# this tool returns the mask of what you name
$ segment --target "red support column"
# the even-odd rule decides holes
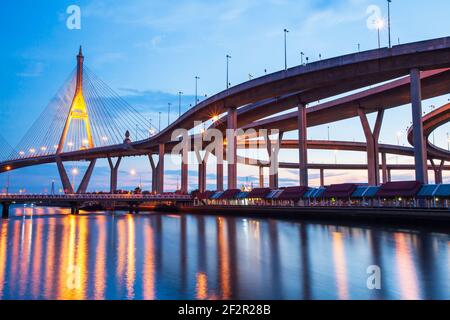
[[[260,188],[264,188],[264,167],[260,166],[259,167],[259,186]]]
[[[180,190],[183,194],[187,194],[188,192],[188,152],[184,150],[182,151],[181,164],[181,186]]]
[[[222,191],[224,190],[224,186],[223,169],[224,171],[223,162],[223,148],[219,148],[220,150],[215,149],[216,153],[215,155],[216,157],[216,163],[217,161],[216,168],[216,190],[218,191]]]
[[[164,160],[165,150],[165,146],[162,142],[159,145],[159,158],[157,168],[157,192],[161,195],[164,191]]]
[[[188,193],[188,164],[186,163],[182,163],[181,166],[181,187],[180,189],[181,193],[186,194]]]
[[[299,160],[299,180],[300,186],[308,186],[308,160],[307,137],[307,125],[306,108],[305,104],[301,103],[298,106],[298,126]]]
[[[82,194],[86,193],[90,180],[91,177],[96,163],[96,159],[92,159],[94,160],[91,160],[89,165],[85,173],[77,191],[77,194]]]
[[[153,154],[149,154],[148,156],[150,163],[152,171],[152,193],[156,193],[157,191],[157,166],[154,161],[152,155]]]
[[[382,175],[383,183],[387,183],[388,181],[387,163],[386,153],[382,153],[381,157],[382,159]]]
[[[421,86],[420,71],[417,69],[413,69],[410,71],[411,87],[411,100],[412,108],[413,130],[414,151],[415,161],[415,170],[416,180],[422,183],[428,183],[427,166],[427,160],[426,147],[424,139],[422,117],[422,97]]]
[[[229,107],[227,110],[227,125],[228,129],[227,136],[227,149],[228,171],[228,189],[237,189],[237,139],[236,135],[237,123],[237,109],[234,107]]]
[[[443,183],[443,179],[442,172],[445,161],[443,160],[440,161],[439,165],[436,165],[433,159],[430,159],[431,165],[432,165],[435,176],[435,184],[441,184]]]
[[[216,170],[217,170],[216,175],[216,187],[217,191],[223,191],[224,187],[223,186],[223,162],[219,162],[221,163],[217,163]]]
[[[65,169],[62,161],[60,157],[58,155],[56,158],[56,162],[60,177],[63,187],[65,195],[66,194],[72,194],[74,193],[74,189],[70,182],[69,178]]]
[[[110,193],[113,194],[117,191],[117,190],[118,170],[122,159],[122,157],[118,157],[118,158],[115,164],[113,162],[111,158],[109,157],[108,156],[108,161],[110,168],[111,171],[110,176]]]
[[[201,192],[205,192],[206,190],[206,163],[207,162],[203,161],[202,162],[198,164],[198,181],[199,191]]]
[[[280,132],[274,145],[269,136],[265,136],[266,144],[269,157],[271,162],[269,169],[269,187],[272,189],[277,189],[279,186],[279,181],[278,177],[279,165],[278,158],[279,152],[281,145],[283,136],[283,132]]]
[[[324,169],[320,169],[320,186],[323,187],[325,185],[324,180]]]
[[[378,141],[382,123],[384,112],[383,110],[378,111],[378,112],[373,132],[372,131],[369,123],[364,109],[358,107],[358,113],[363,129],[366,138],[367,150],[368,177],[368,184],[375,186],[380,184],[379,167],[379,154]]]

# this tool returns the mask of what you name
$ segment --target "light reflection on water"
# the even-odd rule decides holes
[[[0,220],[0,299],[450,299],[450,237],[448,233],[419,230],[309,223],[230,217],[149,214],[129,215],[117,212],[113,215],[109,213],[71,216],[66,209],[48,208],[14,207],[10,220]],[[382,290],[367,290],[367,268],[371,265],[380,265],[382,274]]]

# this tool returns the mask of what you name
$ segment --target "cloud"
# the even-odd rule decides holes
[[[118,24],[122,24],[147,27],[168,30],[177,30],[181,27],[185,28],[191,24],[202,23],[211,23],[217,21],[233,21],[239,18],[256,6],[261,5],[265,2],[273,3],[270,1],[248,0],[212,1],[191,0],[189,1],[180,1],[170,4],[166,3],[163,5],[159,3],[146,1],[141,0],[126,4],[109,1],[96,1],[83,8],[83,15],[87,17],[95,17],[107,19]]]
[[[41,62],[29,62],[25,67],[23,71],[16,74],[19,77],[26,77],[24,78],[31,77],[37,77],[41,76],[44,70],[44,64]]]
[[[325,29],[330,29],[336,26],[361,20],[366,17],[366,12],[360,8],[359,3],[356,5],[350,0],[348,5],[337,8],[327,8],[317,11],[311,15],[302,23],[300,28],[301,32],[305,34],[310,33],[316,33],[320,30]]]
[[[106,64],[116,63],[116,62],[124,59],[124,57],[123,53],[115,52],[107,52],[105,53],[99,54],[94,57],[93,64],[94,65],[98,68]]]
[[[123,93],[122,97],[133,106],[141,107],[141,109],[150,110],[150,112],[167,112],[168,108],[168,103],[171,103],[173,108],[172,110],[173,112],[178,111],[179,99],[179,95],[171,93],[159,91],[149,90],[138,90],[130,88],[119,88]],[[186,110],[187,106],[195,100],[195,96],[186,95],[182,95],[182,112]]]

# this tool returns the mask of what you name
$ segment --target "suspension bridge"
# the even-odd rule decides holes
[[[436,128],[448,121],[449,105],[438,108],[430,116],[423,118],[422,100],[450,93],[450,38],[440,38],[351,54],[301,65],[260,77],[227,89],[198,103],[161,131],[156,130],[146,118],[117,94],[88,68],[84,64],[84,58],[81,47],[77,56],[77,65],[47,106],[16,147],[12,148],[4,138],[0,139],[0,173],[47,163],[56,163],[63,187],[66,195],[85,194],[97,159],[106,158],[111,168],[110,193],[114,194],[117,188],[117,174],[122,158],[129,156],[145,156],[149,158],[152,175],[152,193],[164,195],[164,155],[171,152],[178,141],[172,141],[172,132],[180,128],[192,131],[199,123],[209,123],[214,120],[210,128],[236,131],[240,129],[278,129],[280,133],[275,140],[267,135],[261,144],[274,160],[277,167],[298,168],[299,186],[309,187],[308,170],[319,169],[321,185],[325,184],[325,170],[339,169],[350,170],[367,170],[368,185],[376,186],[390,181],[390,170],[413,170],[418,183],[427,184],[429,170],[435,171],[435,183],[442,183],[442,170],[449,170],[444,161],[450,161],[450,153],[431,144],[426,137]],[[237,189],[238,163],[252,163],[260,168],[260,187],[265,186],[263,168],[274,164],[239,156],[238,149],[247,148],[253,137],[240,138],[236,136],[225,144],[233,150],[231,154],[208,150],[199,163],[198,183],[200,192],[206,192],[206,170],[209,154],[227,162],[227,189]],[[407,134],[411,147],[378,144],[385,110],[410,103],[413,122]],[[365,143],[342,141],[308,141],[307,128],[356,117],[359,118],[364,132]],[[346,150],[366,152],[368,164],[308,164],[308,149]],[[89,165],[77,189],[71,184],[64,163],[68,161],[88,161]],[[275,142],[283,149],[298,149],[299,161],[292,163],[278,163],[278,151],[272,147]],[[386,154],[404,155],[414,158],[414,164],[408,165],[387,164]],[[224,163],[216,160],[216,191],[224,190]],[[188,194],[188,163],[182,160],[180,194]],[[269,174],[269,188],[279,188],[277,170]],[[290,131],[298,131],[298,140],[283,140],[283,134]],[[374,127],[370,126],[367,116],[373,113],[377,115]],[[291,113],[278,114],[294,109]],[[193,133],[190,139],[196,139]]]

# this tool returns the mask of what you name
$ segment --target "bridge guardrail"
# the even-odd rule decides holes
[[[25,195],[23,194],[0,194],[0,200],[6,201],[25,200],[61,200],[65,201],[70,200],[138,200],[142,199],[143,201],[158,200],[190,200],[192,196],[186,195],[178,195],[174,194],[168,195],[153,195],[117,194],[82,194],[60,195],[52,195],[30,194]]]

